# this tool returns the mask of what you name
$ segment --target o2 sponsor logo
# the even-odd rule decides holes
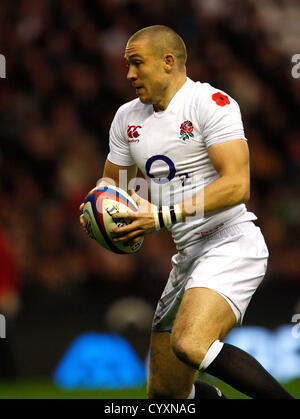
[[[188,173],[184,173],[178,174],[174,163],[170,158],[164,155],[154,155],[147,160],[145,167],[147,175],[156,183],[159,184],[164,184],[170,182],[176,175],[176,173],[179,177],[181,181],[181,186],[185,186],[185,185],[189,184],[189,175]],[[157,177],[151,172],[152,166],[157,162],[164,162],[168,170],[165,177]]]
[[[173,161],[168,157],[164,155],[154,155],[147,160],[145,167],[147,175],[152,179],[155,183],[162,184],[169,182],[175,177],[176,173],[175,165]],[[151,169],[153,165],[153,164],[158,161],[163,161],[168,167],[168,175],[165,177],[160,178],[151,173]]]

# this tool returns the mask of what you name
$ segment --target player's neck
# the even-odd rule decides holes
[[[157,103],[153,104],[153,105],[155,112],[161,112],[166,110],[169,104],[174,96],[181,88],[185,83],[187,79],[186,75],[184,74],[185,75],[180,75],[180,77],[172,82],[165,91],[164,94]]]

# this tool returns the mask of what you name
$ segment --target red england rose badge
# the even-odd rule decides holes
[[[191,121],[190,121],[187,120],[183,122],[180,127],[180,138],[185,141],[186,140],[190,138],[190,137],[194,137],[193,131],[194,129],[193,125]]]
[[[212,94],[212,98],[216,103],[216,104],[220,106],[224,106],[228,104],[230,104],[229,97],[224,94],[220,92],[219,92]]]

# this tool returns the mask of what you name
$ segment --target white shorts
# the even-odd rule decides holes
[[[224,297],[230,305],[237,319],[237,324],[242,324],[244,315],[251,298],[263,279],[267,268],[268,250],[260,229],[251,221],[230,226],[212,235],[181,251],[172,257],[172,270],[165,288],[156,308],[152,327],[153,331],[171,332],[174,320],[184,293],[188,288],[202,287],[212,289]]]

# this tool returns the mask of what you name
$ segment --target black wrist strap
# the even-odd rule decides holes
[[[161,228],[165,227],[165,226],[163,218],[162,208],[163,207],[159,206],[158,211],[158,215],[160,227]]]

